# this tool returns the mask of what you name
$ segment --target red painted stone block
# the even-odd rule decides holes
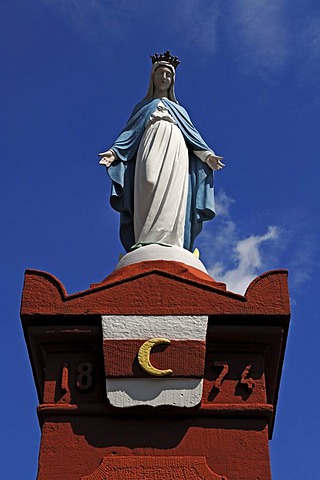
[[[216,282],[203,272],[176,262],[150,261],[128,266],[114,272],[101,283],[93,285],[86,291],[68,295],[61,283],[48,273],[30,270],[26,272],[21,309],[21,316],[39,398],[38,414],[42,432],[39,462],[38,480],[110,480],[169,479],[271,480],[268,440],[272,434],[290,313],[286,270],[267,272],[253,281],[244,296],[227,291],[225,285]],[[206,315],[208,321],[204,363],[191,348],[189,356],[183,353],[179,368],[184,375],[194,372],[203,378],[202,402],[191,408],[140,406],[120,409],[110,405],[106,396],[101,315],[125,315],[130,320],[133,315]],[[110,373],[122,370],[135,376],[135,352],[139,346],[132,341],[126,359],[119,355],[114,344],[115,365],[110,366]],[[162,369],[173,365],[175,342],[167,347],[153,350],[152,363]],[[173,357],[164,357],[164,352]],[[138,373],[144,379],[146,374]]]
[[[171,340],[170,345],[159,345],[154,348],[152,352],[152,365],[156,368],[162,370],[168,368],[173,370],[170,377],[181,377],[202,378],[204,373],[205,343],[198,341],[179,341]],[[137,361],[137,353],[144,340],[128,340],[124,341],[116,340],[111,341],[109,340],[103,342],[104,347],[105,367],[106,376],[111,377],[138,377],[147,378],[148,374],[141,369]],[[112,363],[108,361],[111,357]]]
[[[226,478],[212,472],[209,468],[204,457],[190,457],[186,456],[182,457],[175,456],[171,457],[161,456],[137,457],[120,456],[116,457],[105,457],[97,470],[91,475],[85,476],[80,480],[102,480],[106,478],[113,480],[122,480],[133,476],[137,480],[171,480],[173,477],[178,478],[192,480],[227,480]]]
[[[224,284],[219,284],[206,274],[195,269],[177,262],[159,261],[148,261],[126,267],[116,271],[99,284],[94,284],[91,289],[68,296],[62,284],[53,276],[47,273],[33,270],[26,270],[21,309],[21,315],[54,315],[153,314],[162,315],[174,313],[204,315],[224,314],[229,315],[284,315],[288,317],[290,313],[287,283],[287,271],[282,270],[267,272],[256,279],[249,285],[245,296],[226,291]]]

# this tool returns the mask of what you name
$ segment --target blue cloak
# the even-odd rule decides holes
[[[125,250],[129,251],[135,243],[133,223],[133,198],[135,163],[137,151],[147,123],[151,115],[156,109],[160,99],[145,99],[136,105],[126,125],[111,148],[116,153],[117,158],[107,170],[112,182],[110,201],[112,207],[120,213],[120,238]],[[195,239],[202,229],[202,223],[215,217],[214,203],[213,170],[193,154],[193,150],[211,150],[194,127],[186,110],[178,104],[166,98],[161,98],[161,100],[177,123],[189,150],[189,179],[184,236],[184,249],[192,251]]]

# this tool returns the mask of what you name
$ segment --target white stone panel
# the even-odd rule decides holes
[[[208,273],[202,262],[191,252],[183,248],[176,246],[166,246],[155,244],[145,245],[124,255],[116,266],[116,270],[129,265],[147,261],[160,261],[158,260],[175,261],[189,265],[205,273]]]
[[[143,405],[147,405],[155,407],[166,405],[181,407],[193,407],[197,405],[201,402],[203,385],[203,379],[183,378],[162,378],[146,379],[127,378],[123,379],[106,379],[107,396],[112,406],[123,408]]]
[[[171,340],[196,340],[205,341],[207,329],[208,316],[155,316],[117,315],[104,315],[102,319],[103,340],[140,339],[148,339],[158,337],[167,338]]]

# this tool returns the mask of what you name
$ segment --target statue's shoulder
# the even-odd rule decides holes
[[[177,114],[186,120],[186,119],[191,122],[190,117],[186,109],[180,104],[171,100],[166,98],[164,101],[165,101],[165,103],[173,113]]]
[[[136,105],[133,110],[131,116],[133,116],[142,111],[146,110],[150,108],[160,100],[154,99],[148,99],[144,98],[137,104]]]

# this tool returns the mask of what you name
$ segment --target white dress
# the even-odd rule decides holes
[[[162,102],[160,101],[155,112],[151,116],[147,124],[137,152],[134,186],[134,228],[136,244],[145,243],[159,243],[183,247],[185,217],[188,187],[188,150],[183,136],[172,117]]]

